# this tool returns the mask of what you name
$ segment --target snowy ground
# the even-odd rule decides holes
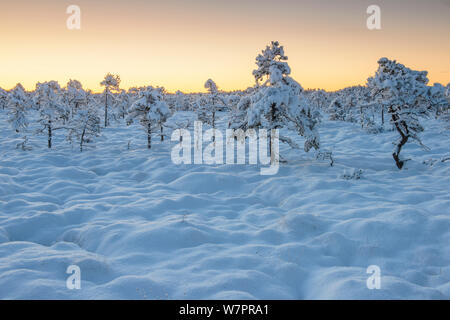
[[[427,121],[423,142],[433,150],[426,152],[414,145],[407,145],[402,156],[412,159],[401,172],[397,169],[391,156],[394,131],[375,135],[363,132],[356,124],[324,121],[321,126],[321,140],[325,149],[332,149],[336,162],[333,168],[303,152],[280,151],[289,159],[276,176],[261,176],[256,166],[173,165],[170,158],[171,142],[156,143],[151,151],[145,149],[145,135],[138,126],[117,125],[105,130],[94,149],[81,153],[58,136],[51,151],[47,151],[45,137],[30,138],[31,151],[17,150],[15,136],[5,122],[5,114],[0,113],[0,298],[5,299],[185,299],[370,299],[399,298],[450,299],[450,161],[426,165],[422,161],[449,156],[450,136],[440,134],[443,125],[435,120]],[[82,290],[67,290],[66,284],[68,265],[77,265],[81,268]],[[377,264],[381,269],[381,290],[368,290],[366,268]],[[353,169],[363,169],[361,180],[344,180],[342,174]]]

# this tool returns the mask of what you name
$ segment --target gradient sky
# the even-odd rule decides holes
[[[85,88],[100,91],[99,83],[107,72],[119,74],[122,79],[121,88],[146,85],[163,86],[171,92],[178,90],[187,92],[204,91],[204,82],[211,77],[222,90],[244,89],[254,84],[252,75],[256,55],[272,40],[278,40],[285,48],[294,78],[305,88],[322,88],[333,90],[352,85],[365,84],[367,77],[375,72],[378,59],[383,56],[396,59],[410,68],[429,71],[430,83],[439,82],[445,85],[450,81],[450,0],[266,0],[70,0],[18,0],[10,1],[0,0],[0,86],[8,90],[20,81],[27,89],[34,89],[36,81],[58,80],[64,86],[70,78],[80,80]],[[382,31],[371,31],[366,28],[366,9],[371,3],[381,6]],[[82,16],[80,31],[66,29],[66,8],[72,4],[80,5]]]

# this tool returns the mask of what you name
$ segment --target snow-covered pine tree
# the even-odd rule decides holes
[[[216,113],[226,105],[218,90],[217,86],[213,80],[209,79],[205,83],[204,87],[208,90],[207,95],[203,95],[197,100],[198,112],[198,119],[204,123],[209,124],[213,129],[216,128]]]
[[[316,90],[314,90],[314,91],[310,93],[310,97],[309,98],[311,102],[317,110],[322,110],[326,104],[327,101],[325,91],[320,89]]]
[[[188,111],[192,108],[190,108],[190,103],[189,98],[187,95],[180,91],[176,91],[175,95],[174,96],[174,110],[177,111]]]
[[[39,107],[40,117],[39,121],[42,126],[41,132],[47,131],[48,141],[48,148],[52,148],[52,143],[53,131],[59,129],[58,125],[61,121],[64,123],[68,120],[68,116],[70,112],[69,108],[62,102],[62,98],[60,85],[55,81],[48,81],[50,82],[37,83],[36,87],[34,100]]]
[[[159,127],[160,135],[160,142],[164,141],[165,134],[164,133],[164,125],[172,113],[165,100],[167,93],[166,89],[163,87],[157,87],[156,89],[159,93],[159,98],[161,102],[157,109],[155,111],[156,126]]]
[[[71,78],[67,84],[64,94],[64,99],[65,101],[68,105],[70,109],[71,115],[73,117],[80,105],[85,104],[86,102],[86,92],[83,90],[81,82],[77,80],[73,80]]]
[[[335,97],[337,98],[333,99],[328,108],[327,111],[329,114],[329,120],[334,121],[344,121],[345,117],[345,112],[344,108],[343,103],[339,97]]]
[[[22,86],[16,85],[9,93],[7,96],[6,105],[8,109],[8,114],[9,116],[8,121],[11,125],[13,130],[18,133],[27,128],[28,124],[28,121],[26,117],[27,109],[29,105],[29,101],[24,90]]]
[[[129,88],[127,92],[132,100],[134,100],[138,98],[139,96],[139,89],[136,87],[132,87],[130,88]]]
[[[247,115],[248,111],[251,106],[251,97],[249,96],[243,96],[239,101],[236,107],[230,108],[229,113],[230,111],[228,127],[232,129],[240,129],[244,130],[244,131],[248,129],[247,124],[248,124],[247,119]]]
[[[1,88],[0,89],[0,108],[4,110],[5,109],[7,105],[8,93],[7,91]]]
[[[450,82],[446,87],[446,91],[445,93],[447,101],[447,106],[446,108],[441,115],[441,117],[446,123],[447,124],[446,127],[447,130],[450,130]]]
[[[405,161],[400,159],[400,153],[403,146],[408,142],[410,138],[424,147],[418,135],[424,129],[419,121],[421,117],[425,117],[429,114],[428,103],[423,103],[428,101],[427,94],[428,90],[427,86],[428,80],[426,71],[414,71],[395,61],[386,58],[382,58],[378,61],[379,67],[375,75],[368,79],[368,86],[371,90],[372,97],[381,104],[388,106],[387,111],[391,118],[390,120],[401,137],[396,143],[395,149],[393,153],[393,157],[398,168],[402,169]]]
[[[170,95],[170,97],[166,97],[166,103],[168,104],[169,108],[175,112],[178,111],[182,111],[184,106],[184,95],[181,91],[177,90],[174,95]]]
[[[384,106],[383,106],[372,99],[369,92],[367,92],[358,97],[358,103],[357,108],[359,111],[359,119],[361,127],[370,133],[381,133],[384,129]],[[377,124],[375,118],[375,114],[379,112],[380,109],[380,124]]]
[[[121,90],[117,97],[117,105],[116,103],[117,116],[120,118],[125,119],[126,116],[129,108],[132,103],[131,100],[130,96],[125,90]]]
[[[449,103],[446,96],[446,88],[439,83],[435,83],[434,85],[428,88],[427,94],[426,98],[424,102],[428,104],[428,109],[432,112],[436,114],[436,118],[441,114],[447,110]]]
[[[99,136],[100,132],[100,118],[98,114],[97,107],[96,103],[90,103],[86,106],[81,108],[77,108],[75,113],[73,117],[69,122],[68,129],[67,140],[73,143],[77,143],[80,148],[81,153],[85,144],[92,142],[95,137]]]
[[[291,71],[290,67],[287,63],[288,58],[284,53],[284,48],[276,41],[272,41],[270,46],[268,46],[256,58],[257,69],[253,71],[256,82],[256,86],[254,91],[251,95],[251,103],[247,111],[246,127],[250,128],[261,127],[271,130],[286,127],[297,132],[301,136],[305,137],[304,149],[307,153],[311,148],[319,149],[320,145],[318,132],[317,128],[320,118],[318,111],[312,109],[308,100],[302,95],[303,89],[299,83],[289,76]],[[298,147],[289,138],[280,136],[280,141],[288,143],[292,147]]]
[[[230,94],[229,96],[224,99],[224,102],[225,100],[227,106],[227,110],[230,111],[232,109],[236,109],[241,99],[241,95],[235,94]]]
[[[358,89],[356,88],[351,88],[353,89],[349,91],[344,100],[344,110],[345,114],[344,117],[344,121],[355,123],[353,122],[357,122],[358,117],[357,116],[359,110],[357,109],[358,101]]]
[[[151,147],[151,137],[153,132],[157,129],[159,129],[161,133],[161,140],[163,140],[163,125],[169,116],[170,112],[168,106],[163,100],[163,90],[149,86],[142,90],[140,90],[140,98],[132,104],[128,112],[127,123],[130,124],[136,119],[138,119],[140,123],[146,131],[147,135],[147,146],[149,150]]]
[[[105,104],[104,111],[104,126],[107,127],[109,122],[108,115],[108,109],[110,103],[111,105],[114,98],[112,90],[113,91],[118,91],[119,89],[120,84],[121,80],[119,75],[114,75],[110,73],[108,73],[100,84],[100,85],[105,87],[105,89],[102,95]]]

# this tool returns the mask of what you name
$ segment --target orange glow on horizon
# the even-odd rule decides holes
[[[272,40],[278,40],[285,48],[293,76],[305,89],[320,88],[332,91],[355,85],[364,85],[368,77],[373,75],[377,68],[377,60],[384,56],[395,59],[413,69],[429,71],[430,84],[437,82],[446,85],[450,80],[450,7],[441,1],[393,0],[382,4],[382,31],[369,31],[365,26],[367,1],[340,0],[339,5],[334,1],[325,0],[315,1],[309,0],[301,1],[281,0],[275,4],[267,0],[224,1],[186,0],[150,1],[135,0],[123,1],[99,1],[77,0],[82,12],[82,28],[78,32],[66,29],[66,8],[73,2],[48,0],[39,1],[17,0],[5,4],[0,19],[2,46],[0,53],[0,87],[9,89],[20,83],[28,90],[34,90],[36,82],[56,80],[64,87],[70,78],[80,80],[85,89],[102,92],[100,83],[107,72],[121,75],[121,88],[149,85],[165,87],[168,92],[205,92],[203,85],[211,77],[223,91],[243,90],[255,83],[252,75],[256,55]],[[413,7],[404,11],[405,2]]]

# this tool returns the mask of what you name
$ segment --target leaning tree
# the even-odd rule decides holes
[[[386,58],[382,58],[378,61],[379,67],[375,75],[369,78],[367,84],[371,91],[372,98],[381,104],[387,106],[387,111],[390,116],[390,120],[400,137],[392,154],[396,164],[399,169],[403,168],[405,161],[400,159],[400,153],[404,145],[411,139],[423,147],[426,148],[422,143],[418,135],[424,129],[420,122],[420,119],[429,115],[429,98],[428,94],[429,90],[427,86],[428,80],[426,71],[418,71],[412,70],[397,62]]]

